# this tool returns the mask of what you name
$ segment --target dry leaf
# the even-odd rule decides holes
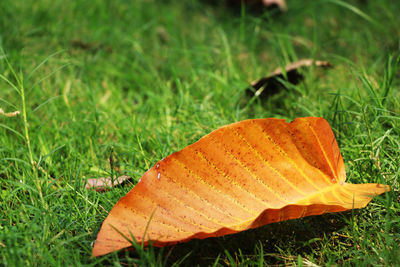
[[[20,111],[9,112],[9,113],[4,112],[4,111],[1,107],[0,109],[0,115],[3,115],[7,117],[15,117],[20,114]]]
[[[252,7],[258,8],[264,6],[269,8],[273,8],[275,7],[279,8],[279,10],[283,12],[287,11],[287,8],[286,1],[284,0],[240,0],[230,0],[226,3],[230,3],[236,5],[241,5],[243,2],[248,5]]]
[[[165,27],[161,26],[157,27],[156,31],[159,39],[161,43],[166,44],[170,41],[170,37]]]
[[[103,49],[107,52],[111,53],[112,52],[112,48],[103,44],[95,42],[89,43],[91,42],[87,42],[80,40],[74,40],[70,41],[71,46],[78,49],[91,51],[95,52],[99,50]]]
[[[313,65],[320,67],[329,67],[332,65],[327,61],[322,61],[310,59],[302,59],[295,62],[288,64],[285,68],[286,72],[290,72],[294,70],[297,70],[298,68],[306,66],[307,67]],[[273,76],[282,75],[282,71],[280,67],[278,67],[272,72],[270,76]]]
[[[346,175],[343,161],[333,133],[327,121],[322,118],[307,117],[295,119],[291,124],[281,119],[261,119],[247,120],[222,127],[205,136],[195,143],[161,160],[145,173],[137,185],[125,196],[119,200],[103,223],[93,249],[93,255],[98,256],[131,246],[131,242],[126,240],[121,234],[131,240],[132,235],[137,242],[143,242],[146,246],[150,240],[154,246],[164,246],[187,241],[195,238],[201,239],[229,234],[275,222],[331,212],[336,212],[365,207],[374,196],[389,190],[388,186],[377,184],[349,184],[345,182]]]
[[[281,11],[285,11],[287,10],[287,6],[285,0],[262,0],[263,5],[267,6],[271,6],[275,5],[279,7],[280,10],[281,8]]]
[[[111,177],[104,177],[100,178],[88,179],[85,188],[88,189],[93,189],[97,191],[105,191],[115,186],[122,184],[127,181],[131,179],[131,177],[129,176],[122,176],[115,178],[113,182]]]
[[[287,9],[286,1],[284,0],[246,0],[244,1],[246,4],[255,5],[260,4],[267,7],[272,7],[276,6],[277,7],[282,11],[286,11]],[[235,2],[240,3],[243,1],[235,0]]]
[[[252,89],[248,88],[247,92],[249,95],[253,95],[263,97],[275,94],[284,86],[278,79],[285,79],[284,75],[280,67],[275,69],[272,73],[258,80],[251,82]],[[308,67],[314,65],[318,67],[330,67],[332,66],[329,62],[310,59],[301,59],[301,60],[288,64],[285,68],[286,76],[288,81],[293,84],[297,84],[301,81],[303,77],[298,71],[299,68],[304,67]]]

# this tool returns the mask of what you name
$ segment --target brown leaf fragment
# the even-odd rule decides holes
[[[103,49],[107,52],[111,53],[112,52],[112,48],[103,44],[95,42],[89,43],[91,42],[87,42],[80,40],[73,40],[71,41],[70,42],[71,46],[77,49],[86,50],[94,52],[96,52],[99,50]]]
[[[285,66],[285,71],[283,71],[281,67],[276,68],[275,70],[268,75],[250,83],[252,88],[248,88],[246,92],[250,96],[257,96],[261,98],[264,98],[275,94],[281,90],[286,88],[284,84],[280,80],[286,80],[293,84],[297,84],[304,78],[298,70],[303,67],[309,67],[313,65],[319,67],[329,67],[333,66],[327,61],[323,61],[310,59],[301,59],[301,60],[291,63]],[[286,73],[286,76],[283,74]]]
[[[263,5],[268,6],[272,6],[276,5],[281,11],[285,11],[287,10],[287,6],[285,0],[262,0]]]
[[[282,12],[283,12],[287,11],[287,7],[286,2],[285,0],[242,0],[229,0],[231,1],[227,1],[236,5],[241,5],[242,3],[243,2],[248,5],[252,7],[261,7],[263,6],[269,8],[277,8]]]
[[[85,187],[87,189],[93,189],[99,192],[103,192],[106,191],[114,186],[120,185],[133,178],[125,175],[115,178],[113,182],[111,177],[104,177],[98,178],[88,179]]]
[[[170,37],[167,31],[164,26],[160,26],[156,29],[158,37],[161,43],[166,44],[169,42],[170,38]]]
[[[1,107],[0,110],[0,115],[2,115],[6,117],[15,117],[20,114],[20,111],[17,110],[17,111],[6,113]]]

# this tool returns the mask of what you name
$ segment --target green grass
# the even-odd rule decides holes
[[[400,265],[400,207],[399,200],[400,162],[400,108],[399,43],[400,29],[398,24],[399,4],[391,0],[373,1],[288,1],[288,13],[242,10],[196,0],[176,1],[99,1],[1,0],[0,5],[0,107],[6,112],[21,111],[18,117],[0,117],[0,262],[7,266],[69,266],[107,264],[117,266],[129,264],[148,265],[266,265],[270,264],[303,265]],[[235,235],[201,241],[196,240],[170,248],[115,253],[99,258],[91,258],[91,249],[102,222],[111,208],[156,161],[194,142],[203,135],[223,125],[249,118],[275,117],[290,120],[304,116],[321,116],[327,119],[333,128],[346,164],[348,180],[353,183],[377,182],[389,184],[393,190],[388,194],[375,198],[367,208],[342,214],[330,214],[270,225]],[[303,71],[304,81],[264,100],[247,98],[245,90],[249,82],[263,76],[277,67],[300,58],[328,59],[335,67],[326,71],[313,67]],[[133,184],[102,193],[84,190],[85,178],[111,175],[127,174],[134,178]],[[114,168],[110,168],[109,157],[114,157]]]

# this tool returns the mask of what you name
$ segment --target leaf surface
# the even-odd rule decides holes
[[[327,121],[322,118],[309,117],[297,119],[289,123],[281,119],[259,119],[247,120],[221,127],[180,151],[174,153],[160,161],[145,173],[137,185],[125,196],[119,200],[103,223],[93,249],[93,255],[98,256],[131,246],[130,242],[123,237],[134,238],[136,242],[143,242],[146,246],[150,240],[154,246],[166,246],[196,238],[200,239],[230,234],[270,223],[330,212],[336,212],[365,207],[374,196],[389,190],[388,186],[377,184],[349,184],[344,182],[346,177],[343,160],[333,133]]]

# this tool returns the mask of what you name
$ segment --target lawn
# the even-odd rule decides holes
[[[288,11],[283,13],[276,9],[262,9],[227,5],[224,1],[176,0],[155,1],[149,0],[121,1],[1,0],[0,5],[0,108],[9,115],[0,114],[0,263],[6,266],[153,265],[260,265],[351,265],[400,265],[400,65],[400,4],[396,1],[348,1],[330,0],[288,1]],[[102,222],[116,202],[136,184],[143,173],[164,157],[187,146],[222,125],[250,118],[282,118],[288,121],[305,116],[324,117],[332,126],[345,162],[348,181],[352,183],[383,183],[391,186],[391,192],[375,198],[365,209],[336,214],[328,214],[279,223],[225,237],[197,240],[171,247],[114,253],[98,258],[91,257],[91,250]],[[310,58],[329,61],[332,65],[330,69],[311,67],[300,70],[303,78],[299,84],[284,82],[285,88],[263,99],[246,93],[250,82],[301,58]],[[103,193],[85,189],[87,178],[128,175],[134,178],[127,184]]]

